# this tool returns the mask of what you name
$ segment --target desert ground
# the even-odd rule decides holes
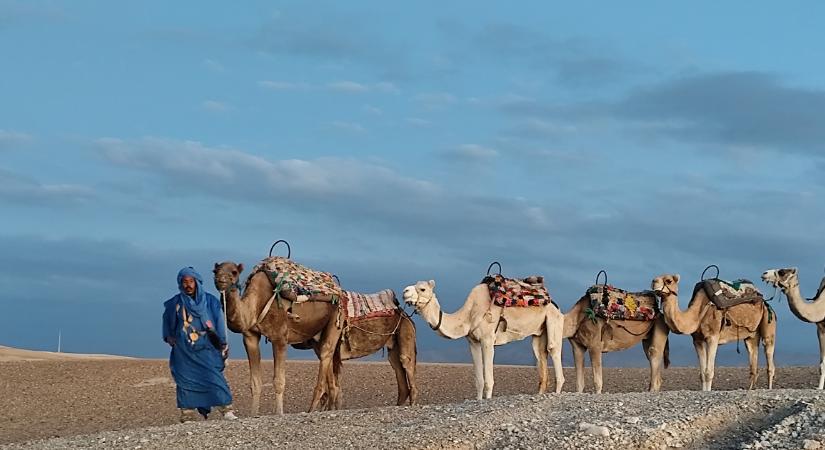
[[[560,406],[569,413],[560,423],[586,434],[587,421],[578,422],[586,403],[601,413],[622,404],[686,402],[694,408],[674,407],[672,417],[705,417],[693,409],[713,408],[714,401],[725,407],[738,404],[730,414],[753,410],[819,411],[819,391],[811,390],[817,379],[817,367],[778,367],[774,391],[759,390],[749,393],[741,391],[747,384],[747,367],[718,368],[714,388],[719,390],[741,390],[731,393],[695,393],[699,386],[697,369],[673,367],[664,372],[664,390],[673,392],[656,395],[642,393],[647,386],[648,370],[639,368],[605,369],[605,395],[582,394],[536,395],[537,377],[534,367],[495,366],[496,383],[493,402],[464,401],[474,397],[471,365],[419,363],[417,380],[421,393],[418,408],[394,408],[396,392],[395,379],[388,362],[345,362],[342,383],[346,411],[288,415],[283,418],[269,417],[249,418],[248,370],[246,360],[230,360],[227,373],[241,420],[238,425],[210,419],[207,423],[176,425],[179,413],[175,408],[175,389],[165,360],[107,358],[101,355],[68,357],[64,354],[48,354],[0,348],[0,396],[3,406],[0,410],[0,444],[31,446],[39,448],[89,446],[103,442],[123,448],[153,448],[151,438],[120,440],[137,429],[162,426],[191,437],[193,429],[217,430],[235,427],[277,429],[278,425],[259,422],[272,419],[294,428],[306,423],[329,430],[325,423],[340,422],[350,415],[371,415],[373,424],[382,425],[373,418],[392,419],[393,424],[433,419],[433,414],[458,414],[447,421],[473,422],[469,417],[482,417],[499,407],[514,411],[526,407],[535,408],[544,404],[558,415]],[[469,432],[465,430],[456,439],[400,441],[391,446],[403,447],[456,448],[529,447],[528,440],[505,440],[518,434],[507,426],[529,428],[537,416],[550,420],[555,415],[531,411],[524,422],[502,418],[492,420],[504,436],[494,435],[475,443],[464,442]],[[300,413],[308,406],[318,366],[312,361],[289,361],[288,366],[285,408],[288,413]],[[266,383],[262,403],[262,416],[270,415],[273,411],[271,384]],[[366,441],[319,442],[332,447],[366,446]],[[575,389],[574,371],[565,368],[565,393]],[[757,426],[754,433],[766,432],[788,414]],[[291,441],[294,448],[313,447],[309,440]],[[616,411],[614,415],[646,417],[643,412]],[[265,362],[265,382],[272,379],[272,362]],[[71,437],[102,433],[90,441]],[[764,369],[759,378],[759,387],[764,388],[766,384]],[[548,434],[538,445],[552,445]],[[272,441],[267,446],[290,444]],[[741,396],[728,401],[724,395]],[[154,441],[154,448],[162,447],[161,441]],[[588,389],[593,389],[588,372]],[[760,414],[744,419],[747,423]],[[429,422],[417,424],[426,429]],[[613,430],[614,438],[623,434]],[[163,436],[154,432],[145,436]],[[602,442],[608,449],[614,444]]]

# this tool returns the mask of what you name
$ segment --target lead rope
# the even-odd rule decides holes
[[[228,350],[228,333],[227,314],[226,295],[226,291],[222,289],[221,294],[221,298],[223,310],[224,326],[224,332],[225,344]],[[228,351],[227,352],[227,358],[228,356]]]

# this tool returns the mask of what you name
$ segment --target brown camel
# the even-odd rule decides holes
[[[300,303],[293,292],[284,290],[277,294],[292,305],[290,313],[283,307],[273,306],[261,317],[262,312],[275,290],[268,276],[262,270],[250,276],[242,297],[240,291],[239,281],[244,265],[228,261],[214,264],[215,287],[223,293],[226,300],[227,323],[230,330],[242,334],[249,363],[252,398],[252,415],[259,414],[261,390],[260,337],[266,336],[273,346],[275,406],[276,414],[283,414],[283,397],[285,385],[286,345],[303,349],[314,348],[320,361],[317,381],[309,411],[315,410],[325,398],[327,408],[333,409],[340,408],[342,403],[338,381],[340,361],[365,356],[386,347],[388,351],[388,358],[395,372],[398,385],[398,406],[409,400],[411,405],[417,401],[418,392],[414,377],[416,362],[415,329],[412,320],[398,308],[391,316],[374,318],[352,325],[343,317],[338,304],[323,296],[316,296]]]
[[[641,342],[650,366],[650,374],[649,391],[656,392],[661,389],[662,379],[662,366],[666,368],[670,366],[669,353],[668,327],[659,313],[653,321],[621,320],[606,320],[600,317],[589,318],[586,312],[591,305],[590,295],[584,295],[564,316],[564,337],[569,339],[573,350],[576,373],[576,384],[577,392],[584,392],[584,351],[589,353],[593,374],[595,393],[601,393],[603,384],[602,369],[602,353],[625,350],[635,346]]]
[[[776,327],[776,319],[772,311],[764,302],[744,303],[722,309],[713,304],[703,289],[697,289],[685,311],[680,310],[678,300],[678,291],[679,275],[665,274],[652,280],[652,289],[661,300],[665,321],[672,332],[691,335],[698,358],[703,392],[711,390],[714,375],[716,354],[719,345],[743,339],[749,356],[750,381],[748,389],[754,389],[758,376],[758,345],[762,341],[767,362],[768,387],[772,388],[775,371],[773,356],[775,347]]]

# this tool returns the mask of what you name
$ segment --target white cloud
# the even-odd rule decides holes
[[[201,108],[206,111],[213,112],[227,112],[233,109],[233,107],[226,103],[214,100],[206,100],[201,103]]]
[[[494,149],[476,144],[463,144],[446,152],[447,156],[466,162],[481,162],[490,160],[499,156],[499,152]]]
[[[25,133],[18,132],[7,130],[0,129],[0,150],[10,149],[27,143],[32,140],[32,136]]]
[[[42,183],[28,177],[0,169],[0,199],[9,200],[26,204],[39,203],[62,203],[89,200],[96,195],[90,187],[72,184],[50,184]]]
[[[339,81],[335,82],[329,83],[326,86],[327,89],[340,92],[357,93],[362,93],[367,92],[371,89],[369,87],[363,84],[351,81]]]
[[[263,88],[274,90],[305,90],[310,89],[310,85],[303,83],[297,83],[282,81],[278,81],[264,80],[258,82],[258,85]]]
[[[365,105],[363,109],[364,109],[365,112],[375,115],[381,115],[383,114],[383,110],[375,106],[371,105]]]
[[[205,59],[203,62],[204,67],[214,72],[223,72],[225,71],[225,67],[220,63],[214,60],[210,59]]]
[[[337,130],[355,134],[361,134],[367,131],[363,126],[357,123],[352,122],[340,121],[334,121],[330,123],[331,127]]]

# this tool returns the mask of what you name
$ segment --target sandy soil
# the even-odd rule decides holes
[[[175,390],[165,360],[66,358],[59,360],[15,361],[0,362],[0,398],[4,399],[0,413],[0,444],[43,438],[84,434],[107,430],[116,430],[177,423],[179,413],[175,408]],[[368,408],[394,405],[396,394],[395,378],[388,363],[366,363],[348,362],[344,364],[343,382],[345,409]],[[420,404],[437,404],[457,402],[474,397],[471,366],[465,365],[439,364],[419,364],[417,380],[421,393]],[[286,412],[301,412],[308,406],[318,364],[311,361],[289,361],[285,405]],[[534,393],[537,387],[536,371],[533,367],[496,366],[495,396]],[[635,369],[605,369],[605,392],[630,392],[646,390],[648,370]],[[231,360],[226,372],[240,415],[247,415],[250,401],[247,363],[242,360]],[[778,368],[776,388],[812,388],[817,381],[817,367]],[[698,389],[697,368],[670,368],[665,373],[664,390]],[[747,368],[718,368],[714,388],[722,390],[745,388],[747,384]],[[271,387],[272,365],[267,361],[264,374],[265,380],[262,414],[271,414],[273,410]],[[566,369],[565,391],[575,390],[574,370]],[[764,371],[760,376],[760,388],[765,386]],[[588,373],[588,390],[592,386]]]
[[[0,362],[21,361],[59,360],[83,360],[114,359],[134,359],[129,357],[101,354],[84,354],[59,352],[35,351],[3,346],[0,345]]]

